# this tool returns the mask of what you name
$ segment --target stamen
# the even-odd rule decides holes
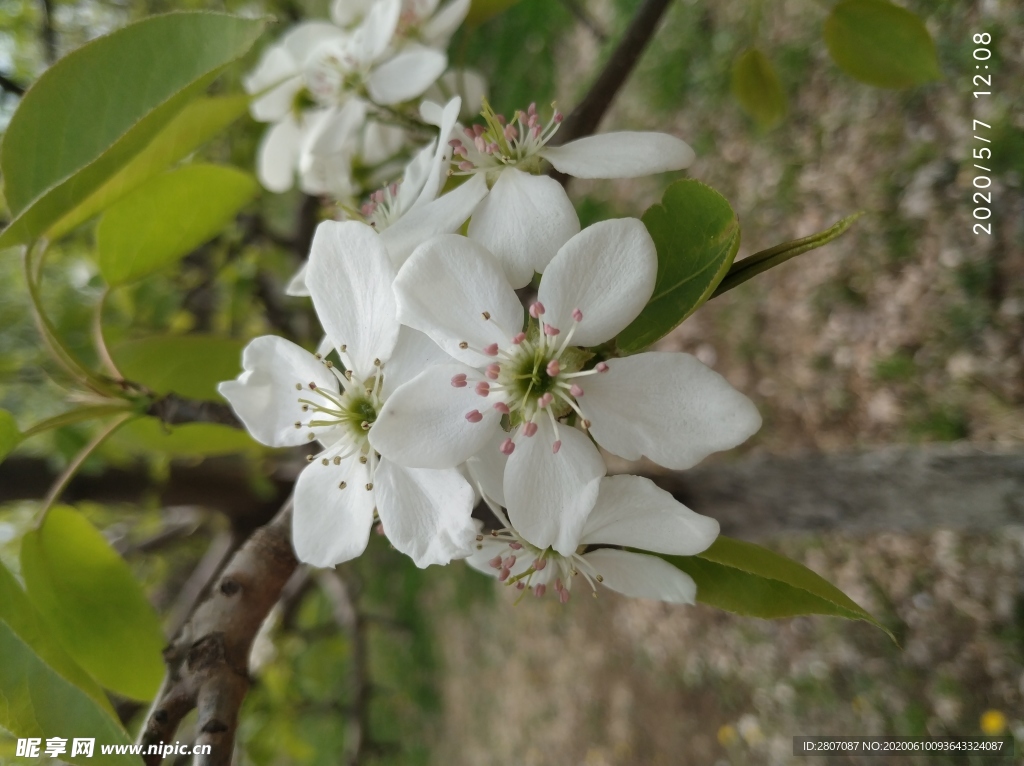
[[[451,384],[453,387],[460,388],[467,386],[467,375],[463,373],[455,374],[451,379]]]
[[[535,422],[531,421],[523,424],[523,432],[525,437],[531,437],[535,435],[538,429],[538,426]]]
[[[530,305],[529,309],[529,313],[532,318],[536,319],[545,313],[545,309],[542,303],[538,301]]]
[[[526,338],[526,333],[520,332],[512,338],[512,344],[518,345],[522,343]]]
[[[483,350],[486,355],[491,356],[498,356],[498,343],[493,343],[485,346]]]
[[[536,585],[533,589],[533,593],[535,597],[539,598],[543,597],[546,591],[546,585],[542,583]]]
[[[607,363],[602,361],[597,364],[595,368],[599,373],[603,373],[608,371],[609,367]]]
[[[479,381],[475,388],[475,392],[479,395],[485,397],[489,395],[490,391],[490,384],[485,381]]]
[[[507,438],[500,444],[500,451],[507,456],[512,454],[515,449],[515,444],[511,438]]]
[[[556,440],[552,446],[552,454],[557,454],[561,447],[562,443],[560,440]]]
[[[548,362],[546,369],[547,374],[551,377],[557,377],[560,373],[560,364],[558,359],[553,359]]]
[[[498,402],[493,405],[494,409],[505,415],[510,414],[510,410],[507,404],[503,402]]]
[[[569,389],[572,396],[577,397],[582,397],[584,394],[584,390],[577,384],[572,384]]]
[[[560,330],[546,323],[543,325],[544,333],[547,336],[553,337],[560,334]]]
[[[496,363],[492,363],[487,366],[485,371],[485,375],[492,380],[498,380],[500,373],[500,364]]]
[[[483,418],[482,413],[478,410],[474,409],[473,411],[467,412],[465,416],[466,420],[472,423],[476,423],[480,422]]]
[[[575,308],[572,313],[572,317],[574,321],[578,322],[582,321],[583,315],[579,308]]]

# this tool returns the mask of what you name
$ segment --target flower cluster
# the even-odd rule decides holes
[[[549,167],[582,178],[617,178],[680,169],[694,156],[685,142],[665,134],[611,133],[553,146],[562,115],[542,120],[534,104],[507,119],[484,105],[482,125],[458,125],[461,102],[457,97],[442,107],[426,101],[419,107],[424,120],[439,127],[438,137],[416,154],[400,181],[375,192],[343,222],[327,221],[317,229],[308,263],[292,282],[290,293],[310,296],[327,337],[316,355],[277,337],[256,338],[244,351],[242,376],[219,387],[256,439],[271,446],[318,443],[296,485],[293,539],[301,560],[329,567],[360,554],[376,521],[393,546],[423,567],[461,558],[518,590],[568,601],[574,578],[630,595],[686,603],[694,601],[694,581],[656,554],[691,555],[704,551],[718,536],[718,523],[687,508],[645,478],[607,475],[601,449],[628,460],[645,458],[670,469],[684,469],[748,439],[761,425],[754,405],[713,371],[688,354],[649,352],[619,358],[610,343],[652,300],[658,271],[658,252],[642,221],[630,218],[603,221],[583,229],[563,186],[546,174]],[[426,39],[435,3],[423,2],[402,22]],[[375,0],[359,15],[348,2],[345,21],[376,25],[387,0]],[[491,508],[499,528],[486,532],[470,515],[480,498]],[[517,291],[541,275],[536,294],[523,305]],[[361,71],[375,77],[371,56]]]
[[[259,149],[257,167],[259,179],[268,190],[282,192],[292,187],[296,174],[305,193],[327,195],[343,200],[363,193],[353,170],[368,169],[369,175],[387,177],[402,167],[394,163],[408,147],[410,138],[402,120],[409,117],[404,106],[433,88],[438,91],[461,87],[478,102],[484,91],[479,76],[471,72],[445,72],[448,62],[444,49],[469,10],[470,0],[451,0],[439,8],[439,0],[334,0],[331,11],[332,22],[312,21],[296,25],[264,53],[257,67],[244,81],[245,89],[254,96],[250,109],[255,120],[271,123]]]

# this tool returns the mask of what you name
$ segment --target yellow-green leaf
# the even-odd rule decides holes
[[[672,184],[665,192],[662,202],[651,207],[643,214],[643,221],[657,247],[658,271],[653,295],[638,317],[617,336],[615,343],[620,353],[626,354],[640,352],[671,331],[708,299],[728,270],[739,247],[740,231],[738,220],[729,203],[717,192],[698,181],[687,179]]]
[[[658,555],[692,577],[697,585],[697,600],[702,603],[742,615],[771,619],[813,614],[835,616],[868,622],[884,631],[895,640],[891,633],[864,609],[829,582],[801,564],[755,544],[720,536],[710,548],[695,556]]]
[[[119,369],[128,380],[143,384],[157,394],[175,393],[184,397],[202,400],[220,400],[216,388],[217,383],[237,377],[241,369],[242,342],[234,339],[205,335],[170,335],[150,337],[123,343],[112,349],[112,355]]]
[[[859,81],[882,88],[905,88],[940,79],[940,72],[934,43],[921,19],[912,12],[884,0],[844,0],[833,8],[825,23],[824,38],[831,57],[842,70]]]
[[[255,178],[234,168],[196,163],[155,176],[109,207],[101,218],[97,230],[97,245],[101,274],[111,286],[118,286],[135,281],[174,264],[198,246],[215,236],[257,193],[259,188]]]
[[[10,412],[0,409],[0,463],[17,445],[21,439],[21,435],[16,422]]]
[[[51,240],[55,240],[91,218],[150,178],[190,154],[246,112],[249,98],[240,94],[230,96],[202,97],[190,103],[168,123],[160,133],[138,154],[101,186],[51,227],[45,235]]]
[[[224,68],[246,52],[265,27],[266,19],[252,19],[211,12],[184,12],[151,17],[87,43],[50,67],[25,94],[10,122],[0,148],[0,172],[3,176],[5,197],[15,219],[0,236],[0,248],[33,240],[87,199],[140,153],[187,104],[199,96]]]
[[[197,458],[254,451],[262,449],[244,430],[218,424],[194,423],[168,427],[155,418],[141,418],[124,425],[111,439],[114,444],[135,453],[145,451],[180,458]]]
[[[21,565],[29,598],[67,652],[103,686],[132,699],[148,700],[155,694],[165,672],[161,652],[165,640],[159,620],[127,565],[95,528],[73,508],[55,505],[49,512],[42,526],[28,533],[22,540]]]
[[[464,23],[468,25],[478,25],[494,17],[507,10],[520,1],[518,0],[472,0],[469,12]]]
[[[771,62],[763,52],[755,48],[748,48],[736,59],[733,66],[731,89],[734,97],[743,109],[763,127],[770,127],[778,123],[785,114],[787,106],[786,94]]]

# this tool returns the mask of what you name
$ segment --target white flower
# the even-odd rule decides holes
[[[488,445],[501,433],[503,415],[512,431],[501,441],[501,450],[511,456],[502,483],[512,525],[536,545],[572,553],[606,467],[581,425],[606,450],[631,460],[643,456],[672,469],[689,468],[711,453],[739,445],[761,426],[754,404],[693,357],[682,353],[644,353],[592,364],[594,355],[584,350],[612,339],[638,315],[652,295],[657,268],[655,245],[641,222],[630,218],[597,223],[568,240],[551,262],[539,287],[538,301],[531,306],[525,332],[522,306],[493,256],[471,239],[444,234],[420,246],[401,269],[395,283],[401,322],[427,334],[460,363],[434,366],[396,390],[381,412],[369,440],[382,455],[412,467],[451,467],[463,462]]]
[[[451,37],[467,15],[470,7],[470,0],[453,0],[440,8],[440,0],[402,0],[397,34],[403,38],[419,41],[432,47],[446,47]],[[331,7],[331,19],[341,27],[350,27],[362,22],[372,8],[383,0],[334,0]]]
[[[358,556],[364,549],[376,513],[390,542],[421,566],[446,563],[463,552],[475,532],[470,517],[475,493],[457,469],[429,470],[403,467],[380,457],[367,440],[384,402],[396,387],[444,356],[425,336],[398,324],[391,286],[395,271],[376,233],[362,223],[325,222],[316,230],[309,265],[312,300],[329,339],[347,369],[345,373],[286,340],[268,335],[252,341],[243,352],[243,372],[237,380],[221,383],[219,389],[257,441],[275,447],[299,445],[318,440],[324,448],[299,475],[294,492],[293,542],[299,559],[318,566],[331,566]]]
[[[695,157],[688,144],[668,134],[648,132],[616,132],[582,138],[557,147],[548,145],[563,119],[557,110],[546,124],[541,124],[534,104],[525,112],[517,111],[510,123],[485,105],[483,116],[487,124],[464,128],[464,136],[452,139],[458,172],[486,174],[492,190],[473,214],[468,233],[497,257],[510,283],[517,289],[529,283],[535,272],[542,272],[560,247],[580,230],[579,219],[561,183],[541,174],[545,160],[560,172],[579,178],[627,178],[686,168]]]
[[[421,150],[406,168],[402,181],[375,192],[361,210],[364,221],[376,230],[396,269],[400,267],[419,244],[438,234],[452,232],[461,227],[487,192],[483,178],[474,178],[448,193],[438,197],[446,177],[445,172],[452,148],[436,139]],[[456,97],[443,107],[426,102],[420,107],[425,120],[440,127],[441,136],[448,135],[455,124],[460,107],[460,99]],[[285,291],[294,296],[308,296],[305,264],[291,280]]]
[[[564,555],[548,547],[536,545],[516,530],[493,504],[493,498],[487,498],[502,528],[488,534],[479,534],[467,562],[476,569],[495,576],[507,585],[540,597],[550,589],[563,604],[568,601],[574,580],[583,578],[597,596],[597,583],[628,596],[655,599],[673,603],[694,603],[697,588],[691,577],[660,558],[642,553],[606,547],[588,548],[597,545],[614,545],[673,555],[694,555],[708,548],[719,534],[718,521],[692,511],[648,479],[634,476],[615,476],[602,479],[596,502],[587,515],[570,552]]]

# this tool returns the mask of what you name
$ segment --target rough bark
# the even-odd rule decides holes
[[[909,531],[948,527],[989,532],[1010,524],[1024,524],[1024,450],[955,445],[893,446],[853,453],[800,455],[789,457],[758,456],[734,461],[717,461],[682,473],[647,472],[653,479],[695,510],[719,519],[724,534],[750,540],[834,530],[855,534],[892,530]]]
[[[248,661],[254,637],[298,565],[290,541],[291,506],[289,502],[267,525],[257,530],[231,559],[206,597],[164,651],[168,672],[153,704],[139,740],[144,752],[151,745],[174,741],[174,734],[183,717],[194,708],[198,711],[196,746],[211,745],[210,755],[195,755],[195,766],[227,766],[231,762],[239,709],[249,686]],[[146,766],[156,766],[163,758],[159,755],[143,755]]]

